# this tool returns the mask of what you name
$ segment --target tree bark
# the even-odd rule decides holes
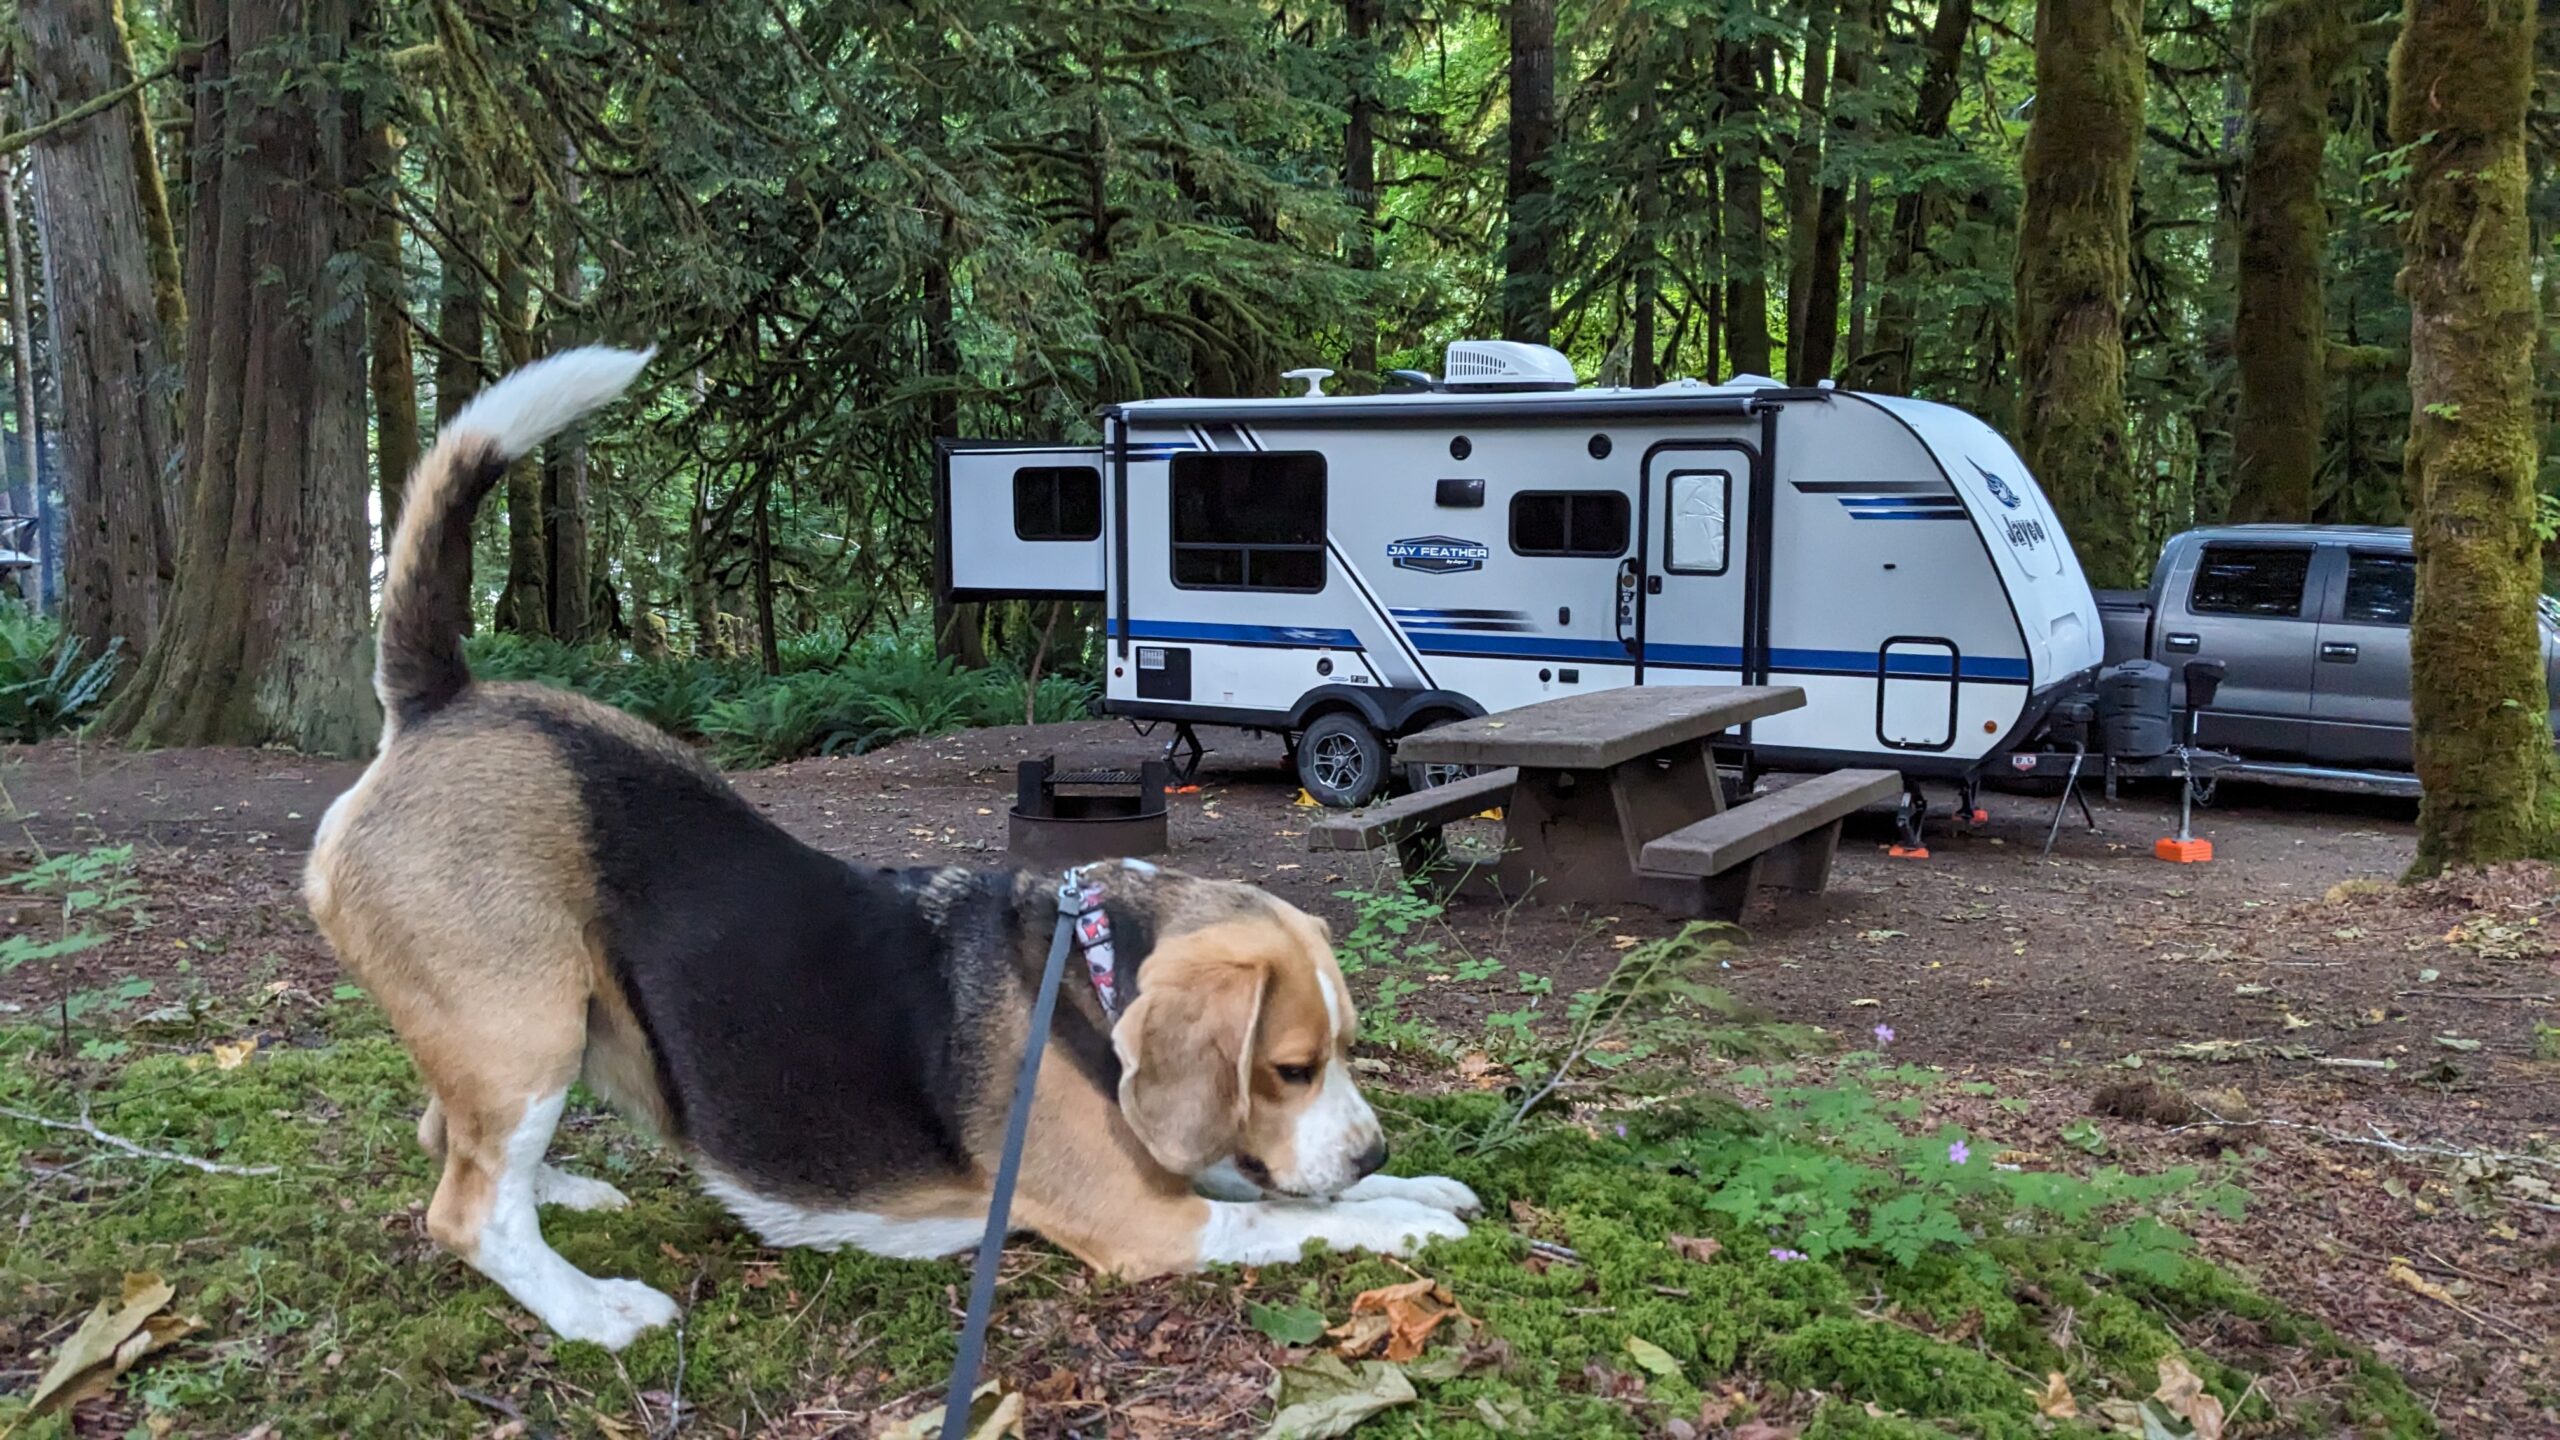
[[[1802,329],[1789,331],[1789,371],[1794,383],[1808,385],[1832,376],[1838,360],[1842,268],[1848,221],[1848,194],[1836,174],[1818,186],[1813,203],[1813,226],[1803,301],[1796,321]],[[1842,28],[1834,57],[1833,89],[1842,96],[1856,93],[1861,80],[1861,56],[1874,39],[1861,25]],[[1827,116],[1829,136],[1826,153],[1836,155],[1855,134],[1853,112],[1842,110]]]
[[[543,464],[542,499],[548,557],[549,631],[556,638],[575,645],[592,638],[589,550],[590,466],[586,430],[579,427],[547,444]],[[576,344],[583,285],[576,226],[571,216],[582,195],[574,145],[565,142],[558,188],[563,212],[553,224],[552,287],[562,306],[550,327],[550,346],[556,351]]]
[[[1658,384],[1657,313],[1660,306],[1660,181],[1655,137],[1656,115],[1654,99],[1649,89],[1636,108],[1636,128],[1640,145],[1634,196],[1635,231],[1630,242],[1633,247],[1634,291],[1629,384],[1638,390]]]
[[[49,310],[63,417],[56,448],[68,513],[65,624],[95,653],[116,642],[138,653],[150,643],[174,563],[171,472],[177,456],[175,335],[165,331],[132,121],[142,104],[138,96],[36,140],[31,149],[51,304]],[[116,0],[34,0],[21,10],[27,44],[27,77],[38,123],[132,82],[131,58]]]
[[[368,166],[378,178],[368,249],[371,275],[368,381],[373,400],[381,551],[387,555],[397,524],[406,480],[418,457],[420,441],[416,378],[407,296],[402,226],[396,201],[399,159],[390,124],[385,120],[368,129]]]
[[[288,744],[310,752],[353,755],[371,748],[380,718],[366,680],[368,643],[364,327],[359,280],[331,261],[363,245],[367,223],[347,198],[361,178],[362,139],[354,96],[327,78],[344,74],[358,0],[195,0],[191,34],[202,38],[194,108],[183,432],[188,504],[174,583],[139,673],[100,721],[106,733],[146,744]]]
[[[440,180],[438,194],[439,229],[450,239],[440,255],[437,334],[439,345],[434,373],[436,425],[439,429],[455,417],[484,383],[486,344],[485,287],[473,257],[461,251],[477,235],[476,210],[466,172],[447,159],[448,174]],[[463,577],[465,596],[475,594],[468,562]],[[476,621],[467,607],[464,622],[466,635]]]
[[[541,459],[529,456],[510,467],[505,481],[508,569],[494,615],[496,629],[534,636],[550,634],[551,595]],[[528,259],[523,253],[533,221],[530,188],[516,206],[498,257],[498,345],[505,367],[512,371],[537,359],[531,316],[532,286]]]
[[[2534,527],[2538,450],[2531,396],[2534,325],[2525,125],[2532,87],[2533,0],[2409,0],[2392,56],[2390,115],[2392,140],[2411,149],[2400,290],[2409,302],[2411,419],[2404,460],[2418,567],[2412,649],[2415,766],[2424,790],[2414,876],[2560,852],[2560,765],[2554,761],[2536,613],[2542,571]]]
[[[2321,187],[2331,78],[2348,51],[2350,16],[2338,0],[2262,0],[2248,32],[2248,133],[2241,167],[2235,307],[2231,337],[2238,382],[2232,425],[2233,488],[2227,514],[2233,522],[2310,520],[2323,425],[2325,316],[2323,284],[2329,224]]]
[[[1800,384],[1799,346],[1804,330],[1805,305],[1812,288],[1820,197],[1817,185],[1829,108],[1829,89],[1839,0],[1806,0],[1805,32],[1799,63],[1801,94],[1797,131],[1782,168],[1782,190],[1788,242],[1787,307],[1788,380]]]
[[[1354,228],[1347,251],[1350,267],[1365,274],[1377,269],[1375,228],[1377,215],[1376,130],[1380,109],[1376,88],[1380,67],[1374,39],[1385,0],[1345,0],[1345,34],[1351,50],[1344,138],[1343,184],[1354,212]],[[1376,316],[1364,308],[1352,318],[1352,332],[1345,359],[1346,378],[1363,391],[1374,387],[1377,379],[1378,353]]]
[[[2093,585],[2131,586],[2143,572],[2140,502],[2130,471],[2125,434],[2123,310],[2130,279],[2129,225],[2145,78],[2140,0],[2038,0],[2036,45],[2036,106],[2022,161],[2023,199],[2017,284],[2021,456],[2054,501]]]
[[[1771,371],[1773,347],[1768,314],[1768,271],[1760,84],[1760,58],[1754,46],[1733,42],[1722,47],[1720,58],[1723,118],[1723,255],[1726,270],[1725,299],[1728,364],[1733,372],[1767,376]]]
[[[1917,274],[1925,257],[1931,217],[1938,198],[1934,187],[1924,182],[1903,191],[1895,200],[1890,243],[1876,305],[1874,341],[1867,352],[1852,355],[1852,387],[1892,394],[1909,393],[1916,356]],[[1910,133],[1917,140],[1937,140],[1947,134],[1961,86],[1960,69],[1973,18],[1973,0],[1940,0],[1927,40],[1925,70],[1916,98]]]
[[[1553,282],[1551,246],[1554,220],[1552,183],[1544,168],[1555,139],[1554,86],[1555,0],[1509,0],[1509,107],[1507,202],[1501,318],[1505,339],[1543,344],[1549,339]]]

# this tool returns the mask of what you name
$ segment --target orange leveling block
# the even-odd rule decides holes
[[[2185,666],[2189,722],[2189,742],[2178,747],[2181,781],[2181,812],[2177,836],[2160,838],[2154,845],[2155,858],[2174,863],[2186,864],[2210,862],[2214,855],[2211,841],[2192,836],[2191,815],[2195,784],[2192,768],[2199,711],[2211,703],[2224,672],[2223,662],[2198,659]]]

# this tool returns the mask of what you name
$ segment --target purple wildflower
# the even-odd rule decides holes
[[[1879,1047],[1891,1045],[1896,1037],[1895,1031],[1889,1025],[1879,1024],[1874,1027],[1873,1032]]]
[[[1626,1125],[1622,1123],[1618,1123],[1614,1127],[1617,1138],[1623,1139],[1627,1138],[1628,1131]]]
[[[1969,1162],[1970,1150],[1965,1141],[1960,1139],[1951,1143],[1948,1149],[1948,1159],[1951,1164],[1962,1166]]]
[[[1771,1259],[1782,1263],[1805,1260],[1809,1258],[1804,1252],[1782,1247],[1771,1248],[1769,1254]]]

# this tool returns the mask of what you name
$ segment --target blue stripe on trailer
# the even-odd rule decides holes
[[[1590,662],[1632,664],[1633,659],[1618,642],[1551,636],[1432,632],[1415,636],[1417,647],[1426,654],[1576,663]],[[1238,645],[1358,650],[1365,648],[1353,631],[1341,629],[1136,620],[1129,626],[1131,639]],[[1874,651],[1774,649],[1769,657],[1772,673],[1828,675],[1871,678],[1877,674],[1878,658]],[[1656,644],[1646,646],[1645,663],[1678,668],[1739,671],[1743,659],[1740,646]],[[2032,674],[2024,658],[1964,656],[1958,674],[1963,681],[2027,684]],[[1918,651],[1891,655],[1886,673],[1895,678],[1946,678],[1951,658],[1942,652]],[[1118,636],[1116,621],[1109,632]]]
[[[1852,509],[1849,513],[1854,520],[1969,521],[1969,513],[1960,509],[1940,510],[1911,510],[1907,509],[1885,510]]]
[[[1297,648],[1327,648],[1359,650],[1364,648],[1355,632],[1338,628],[1247,625],[1143,620],[1131,620],[1128,637],[1134,640],[1149,640]],[[1111,638],[1118,638],[1120,631],[1116,621],[1108,627]]]
[[[1924,494],[1842,494],[1834,497],[1844,506],[1855,508],[1880,507],[1906,507],[1941,508],[1960,503],[1952,491],[1940,491]]]

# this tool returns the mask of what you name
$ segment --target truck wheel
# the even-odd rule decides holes
[[[1318,801],[1333,808],[1352,808],[1365,804],[1379,792],[1387,776],[1388,760],[1385,742],[1358,715],[1337,711],[1318,718],[1303,731],[1296,748],[1297,771],[1303,787]]]

